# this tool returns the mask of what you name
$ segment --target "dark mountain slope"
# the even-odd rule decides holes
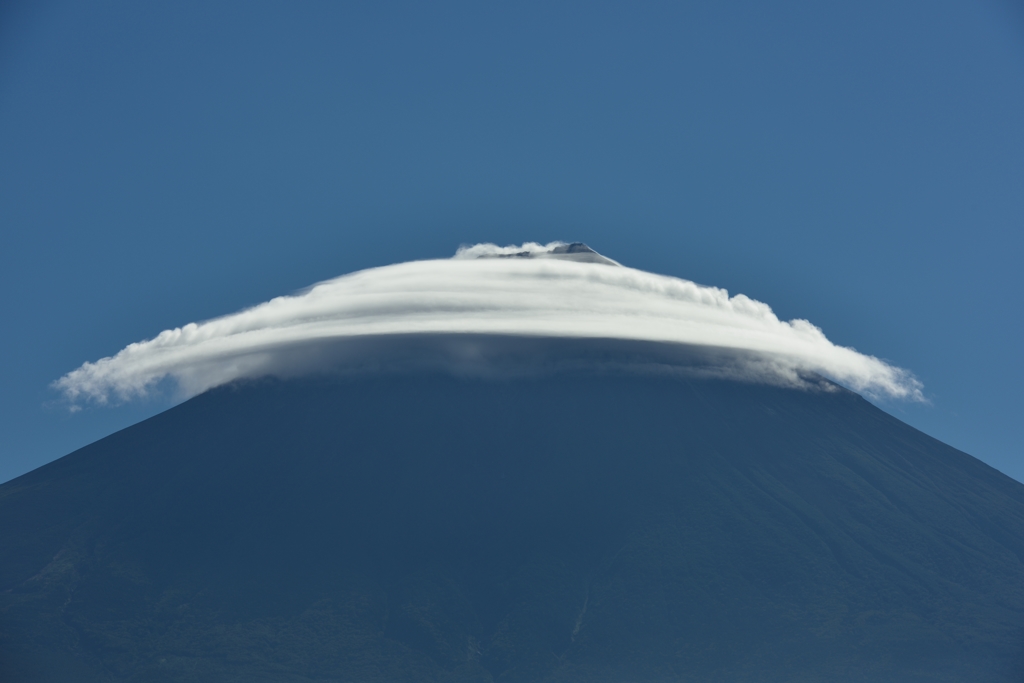
[[[849,391],[802,391],[719,381],[659,377],[567,375],[504,381],[408,374],[344,379],[259,382],[214,390],[0,487],[0,680],[329,681],[1019,681],[1024,630],[1024,486],[888,416]]]

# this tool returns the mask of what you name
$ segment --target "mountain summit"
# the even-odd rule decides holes
[[[433,371],[395,371],[225,384],[0,487],[0,679],[7,681],[872,681],[1020,681],[1024,635],[1024,485],[888,416],[852,392],[823,381],[805,389],[738,382],[646,366],[590,362],[557,370],[485,377]],[[598,340],[566,341],[589,359],[612,359],[642,352]]]
[[[519,247],[500,247],[490,244],[483,244],[461,248],[455,258],[504,258],[527,259],[543,259],[547,258],[584,263],[590,263],[619,266],[619,263],[600,254],[582,242],[565,243],[561,242],[554,242],[547,245],[542,245],[535,243],[527,243]]]

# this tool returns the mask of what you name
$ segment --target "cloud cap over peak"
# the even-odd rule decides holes
[[[351,273],[230,315],[163,331],[153,339],[131,344],[113,356],[85,363],[54,383],[70,401],[127,400],[142,396],[167,377],[175,381],[186,397],[241,378],[330,370],[340,357],[354,363],[351,352],[340,355],[324,351],[357,340],[399,335],[470,335],[569,338],[599,338],[656,342],[726,350],[745,360],[734,367],[734,376],[751,375],[745,368],[757,367],[756,378],[798,383],[802,374],[815,373],[866,394],[921,401],[921,385],[909,372],[828,340],[819,328],[805,320],[780,321],[769,306],[740,294],[731,297],[726,290],[622,266],[579,243],[554,243],[503,247],[489,244],[462,247],[452,259],[408,262]]]

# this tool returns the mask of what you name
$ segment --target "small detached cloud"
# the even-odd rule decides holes
[[[339,355],[323,350],[348,343],[348,357],[372,346],[365,341],[401,335],[482,335],[512,338],[619,339],[720,349],[740,358],[731,375],[762,382],[773,377],[788,382],[807,373],[820,375],[867,395],[922,401],[921,384],[907,371],[828,340],[819,328],[805,320],[780,321],[768,305],[739,294],[730,296],[726,290],[624,267],[581,244],[551,243],[504,247],[488,244],[462,247],[452,259],[409,262],[351,273],[227,316],[164,331],[152,339],[131,344],[113,356],[84,364],[53,383],[72,403],[89,400],[101,403],[142,397],[164,380],[173,380],[186,397],[238,379],[329,370]]]

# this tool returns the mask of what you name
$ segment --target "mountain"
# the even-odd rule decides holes
[[[554,243],[544,246],[538,245],[532,250],[497,249],[493,251],[483,251],[479,254],[473,253],[472,248],[465,249],[464,255],[476,258],[505,258],[528,259],[553,259],[607,265],[619,265],[618,263],[598,253],[581,241],[572,243]]]
[[[215,389],[0,486],[0,681],[1023,681],[1024,664],[1024,485],[886,415],[853,392],[823,382],[805,389],[760,385],[682,373],[566,370],[486,377],[415,371],[237,383]]]

